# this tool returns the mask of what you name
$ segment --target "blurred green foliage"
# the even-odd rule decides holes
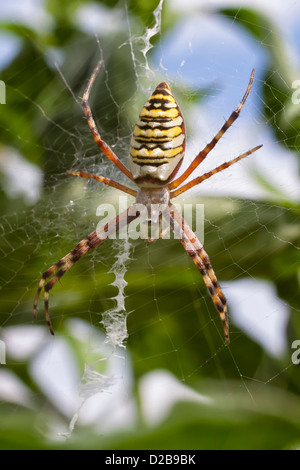
[[[139,93],[128,43],[128,32],[120,30],[100,40],[100,49],[95,37],[79,30],[71,19],[79,6],[88,2],[49,0],[46,5],[55,28],[40,33],[16,24],[0,24],[1,30],[11,32],[22,39],[22,47],[17,56],[0,74],[7,86],[7,106],[1,108],[0,121],[1,144],[12,147],[29,161],[40,166],[45,176],[42,199],[33,207],[27,207],[22,198],[10,199],[4,191],[0,191],[0,252],[1,302],[0,323],[2,327],[30,323],[32,303],[40,273],[67,252],[75,243],[93,230],[95,209],[104,198],[111,200],[113,196],[92,182],[85,185],[66,176],[66,170],[73,168],[101,171],[106,176],[115,176],[115,171],[96,150],[83,116],[79,100],[87,80],[101,54],[105,62],[92,91],[91,102],[102,136],[125,162],[134,117],[139,109],[136,103],[145,99]],[[48,402],[38,413],[5,403],[1,404],[0,449],[89,448],[125,449],[268,448],[296,448],[300,445],[299,420],[300,367],[291,366],[289,354],[279,360],[274,358],[232,324],[230,348],[223,348],[223,335],[217,313],[196,270],[177,241],[163,241],[149,245],[136,242],[127,276],[126,301],[129,335],[127,346],[131,355],[136,384],[145,373],[158,368],[167,369],[189,385],[213,398],[215,403],[211,407],[187,402],[178,403],[158,428],[150,429],[142,423],[137,430],[104,437],[99,443],[99,436],[90,429],[78,428],[68,442],[53,444],[41,431],[53,409]],[[270,189],[270,201],[221,200],[213,197],[204,201],[209,220],[205,245],[220,281],[238,279],[246,276],[268,280],[275,285],[279,297],[290,307],[290,319],[286,334],[288,344],[300,336],[300,269],[299,205],[275,194],[272,202],[272,186],[261,177],[261,184]],[[51,298],[51,311],[55,331],[64,331],[64,320],[76,315],[86,319],[87,308],[90,321],[99,327],[99,313],[111,307],[115,288],[110,285],[114,276],[108,272],[115,258],[114,242],[109,241],[96,252],[87,256],[74,266],[68,280],[55,288],[55,297]],[[288,73],[281,49],[271,44],[272,60],[264,78],[264,113],[281,143],[295,151],[299,150],[300,121],[297,113],[289,120],[285,119],[292,91],[286,86]],[[140,36],[147,27],[153,26],[153,11],[159,2],[127,1],[128,15],[133,35]],[[261,30],[274,27],[255,10],[222,10],[222,13],[238,21],[261,41]],[[33,389],[26,362],[15,362],[9,367]],[[167,6],[162,18],[162,34],[178,20]],[[95,2],[110,8],[126,9],[118,2],[109,0]],[[64,57],[60,74],[54,65],[53,52]],[[274,379],[271,386],[264,383],[266,377]],[[273,70],[282,70],[281,75],[273,74]],[[39,322],[45,323],[42,313]],[[76,291],[76,302],[71,300]],[[188,96],[184,89],[181,97]],[[273,35],[279,43],[278,33]]]

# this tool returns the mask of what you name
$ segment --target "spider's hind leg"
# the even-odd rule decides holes
[[[45,283],[47,279],[51,277],[55,272],[57,272],[60,267],[64,265],[71,256],[71,252],[66,255],[66,256],[62,258],[56,263],[46,270],[43,274],[41,279],[40,279],[34,302],[33,311],[33,317],[36,318],[37,316],[37,306],[39,297]]]
[[[37,315],[37,307],[39,296],[44,286],[44,302],[46,319],[50,333],[53,335],[54,333],[51,325],[49,313],[49,292],[67,271],[83,256],[89,251],[92,250],[102,243],[108,238],[113,235],[139,216],[138,212],[134,205],[129,208],[105,224],[99,227],[76,245],[74,249],[44,272],[38,286],[33,308],[33,315],[35,319]],[[46,280],[50,278],[51,278],[47,283]]]
[[[46,320],[50,333],[54,336],[54,332],[52,328],[49,313],[49,292],[55,285],[63,275],[73,266],[75,262],[79,259],[90,249],[87,242],[87,239],[84,239],[76,245],[76,247],[69,253],[43,273],[42,277],[39,284],[35,298],[33,310],[33,317],[36,318],[37,316],[37,306],[39,297],[41,292],[44,286],[44,298],[45,314]],[[45,282],[50,278],[51,278],[47,283]]]
[[[195,264],[202,276],[205,284],[219,313],[225,336],[226,343],[229,344],[229,326],[226,299],[217,280],[217,278],[211,265],[210,260],[201,243],[185,221],[177,211],[174,206],[170,203],[169,207],[170,225],[180,240],[184,248]]]

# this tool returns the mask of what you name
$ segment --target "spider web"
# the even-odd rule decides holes
[[[33,327],[31,316],[33,298],[42,272],[64,255],[95,228],[97,207],[107,201],[118,206],[118,193],[97,183],[75,179],[66,183],[65,170],[70,169],[99,173],[99,156],[85,121],[80,117],[73,125],[63,114],[56,120],[47,100],[40,102],[14,88],[13,93],[22,93],[29,106],[38,109],[41,129],[50,130],[46,145],[36,149],[48,157],[45,168],[46,187],[42,193],[42,173],[36,165],[28,164],[19,152],[4,148],[0,157],[4,189],[10,202],[0,219],[1,253],[1,336],[7,347],[7,362],[29,360],[29,372],[54,408],[71,421],[70,430],[78,423],[89,424],[101,419],[100,432],[130,427],[136,425],[137,411],[133,389],[133,374],[139,378],[144,416],[151,424],[159,422],[176,399],[206,400],[193,390],[201,377],[208,385],[212,379],[225,381],[230,391],[230,379],[235,379],[242,390],[244,399],[256,403],[259,387],[277,386],[293,366],[286,330],[289,317],[299,314],[296,285],[289,301],[276,293],[276,286],[288,276],[288,268],[275,269],[277,263],[283,263],[281,252],[294,259],[289,266],[299,264],[299,213],[295,208],[300,195],[296,155],[297,148],[286,148],[288,137],[284,132],[275,135],[271,123],[281,132],[275,105],[266,116],[262,116],[266,90],[277,98],[273,77],[284,84],[287,100],[291,86],[275,61],[272,76],[267,78],[264,73],[271,60],[271,26],[262,26],[258,40],[246,30],[252,19],[243,25],[235,14],[217,12],[216,8],[228,8],[227,2],[214,2],[207,11],[198,11],[197,2],[190,1],[190,11],[152,47],[161,30],[161,16],[166,4],[161,0],[153,11],[152,26],[137,32],[126,8],[92,10],[93,15],[113,14],[128,37],[114,42],[114,48],[131,59],[132,71],[128,78],[107,61],[108,49],[105,35],[99,39],[86,6],[77,17],[78,24],[89,31],[94,47],[86,80],[98,59],[103,61],[99,82],[103,88],[95,87],[92,108],[101,105],[109,123],[96,120],[103,137],[126,162],[132,127],[143,103],[159,81],[167,81],[176,95],[186,120],[187,134],[186,166],[215,134],[238,103],[246,88],[252,66],[256,67],[256,81],[241,116],[194,175],[199,175],[263,142],[264,149],[246,160],[219,174],[184,196],[182,202],[205,203],[205,245],[230,306],[231,345],[226,348],[218,315],[195,267],[176,240],[164,240],[149,244],[141,240],[111,240],[80,260],[50,293],[50,312],[54,327],[60,332],[52,342],[44,325],[42,300],[39,304],[38,324]],[[49,51],[47,58],[61,79],[61,109],[74,109],[76,118],[81,112],[79,94],[73,90],[71,78]],[[281,25],[266,4],[260,1],[258,7],[276,24],[278,36],[299,68],[299,54],[287,32],[292,22],[292,6]],[[2,399],[30,407],[37,397],[18,380],[15,384],[15,395],[9,397],[4,386],[0,391]],[[111,163],[101,158],[101,174],[126,184],[126,180]],[[252,342],[257,355],[255,366],[247,364],[242,348]],[[75,344],[81,349],[83,370],[79,368],[72,353]],[[121,105],[117,98],[118,89],[130,88],[131,94]],[[275,265],[273,283],[265,276],[264,263],[272,270],[272,258]],[[50,156],[61,164],[61,171],[52,174]],[[14,207],[15,196],[23,199],[21,210]],[[5,383],[14,383],[7,366]],[[158,387],[160,382],[167,383],[165,396]],[[180,3],[173,1],[171,6],[182,14]],[[22,181],[15,177],[16,166],[23,175]],[[68,432],[67,425],[60,423],[59,432]],[[56,399],[61,386],[66,398]],[[109,102],[101,101],[100,92],[109,97]],[[162,398],[163,408],[157,409],[158,397]],[[118,86],[110,81],[112,74],[117,78]],[[131,86],[133,76],[136,84],[134,91]],[[51,437],[57,434],[57,423]],[[115,117],[110,117],[113,104]]]

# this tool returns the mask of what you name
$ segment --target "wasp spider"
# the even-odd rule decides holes
[[[89,95],[101,64],[98,63],[89,81],[83,97],[83,109],[94,140],[100,149],[129,179],[137,185],[137,191],[103,176],[80,172],[69,171],[68,174],[96,180],[136,197],[136,203],[79,242],[73,250],[44,272],[39,284],[34,303],[34,317],[36,317],[38,298],[44,286],[44,304],[46,320],[51,334],[54,334],[50,320],[48,306],[49,292],[66,272],[82,257],[139,216],[138,205],[145,204],[149,215],[148,222],[151,226],[151,205],[163,203],[167,210],[163,215],[168,218],[170,227],[175,231],[180,232],[180,241],[200,272],[220,316],[227,344],[229,340],[229,328],[226,301],[207,254],[200,242],[172,203],[172,199],[258,150],[261,146],[256,147],[202,175],[182,185],[214,147],[227,130],[237,118],[249,94],[255,76],[253,69],[248,86],[240,103],[216,135],[193,160],[181,176],[175,179],[184,157],[186,136],[183,116],[167,83],[160,83],[156,88],[142,109],[134,129],[130,149],[130,170],[123,164],[101,137],[96,126],[89,104]]]

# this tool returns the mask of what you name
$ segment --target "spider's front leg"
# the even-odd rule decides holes
[[[44,301],[45,315],[48,327],[51,334],[54,335],[49,315],[49,292],[66,272],[82,257],[89,251],[95,248],[121,229],[139,216],[139,212],[135,208],[135,204],[128,209],[109,221],[108,223],[98,228],[85,238],[78,243],[73,250],[44,272],[40,281],[35,298],[33,309],[33,315],[35,319],[37,315],[37,307],[39,296],[44,286]],[[46,283],[46,282],[50,277],[51,279]]]
[[[95,68],[90,78],[83,96],[82,100],[82,104],[84,112],[95,142],[100,149],[130,180],[133,180],[132,174],[128,169],[119,159],[108,145],[101,137],[93,117],[91,109],[89,103],[89,98],[92,87],[99,71],[101,67],[101,62],[99,62]]]
[[[202,245],[194,233],[176,209],[173,204],[169,203],[169,208],[170,226],[180,240],[187,253],[191,257],[202,276],[220,316],[224,331],[226,343],[229,344],[229,326],[227,308],[226,299],[217,280],[216,276],[211,265],[210,260]]]

